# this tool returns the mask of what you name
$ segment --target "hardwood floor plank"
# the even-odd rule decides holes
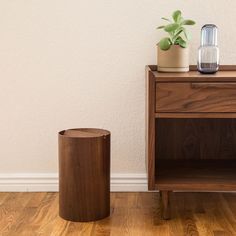
[[[225,231],[214,231],[214,236],[233,236],[233,235]]]
[[[230,234],[235,235],[236,235],[236,222],[234,217],[232,213],[225,200],[222,196],[222,194],[218,194],[218,200],[219,198],[218,204],[219,202],[219,207],[214,210],[218,212],[219,221],[222,226],[223,229]]]
[[[236,221],[235,212],[233,212],[233,210],[232,206],[229,205],[224,196],[224,194],[219,194],[220,201],[222,206],[222,209],[225,215],[225,218],[227,218],[229,222],[232,226],[235,232],[234,232],[236,235],[236,223],[235,225]]]
[[[46,196],[48,194],[45,192],[36,192],[34,193],[30,193],[31,197],[30,201],[27,203],[27,207],[39,207],[39,205]]]
[[[0,192],[0,205],[4,202],[7,197],[8,197],[9,193],[4,192]]]
[[[27,203],[19,216],[16,223],[12,226],[10,232],[9,231],[9,236],[12,236],[24,235],[26,236],[31,234],[29,233],[35,233],[34,230],[33,228],[32,230],[32,226],[30,223],[32,219],[36,214],[39,209],[40,204],[45,196],[48,194],[46,193],[26,193],[29,197],[30,195],[30,199]]]
[[[148,193],[111,193],[111,216],[100,221],[84,223],[66,221],[59,217],[58,212],[58,193],[0,193],[0,236],[85,236],[152,236],[156,235],[165,236],[193,236],[197,235],[202,236],[236,236],[236,194],[230,193],[173,193],[171,196],[171,220],[166,221],[161,218],[161,207],[159,203],[160,198],[159,193],[153,192]]]
[[[225,193],[222,195],[225,200],[227,203],[229,208],[231,209],[232,213],[233,214],[235,219],[236,219],[236,202],[235,195],[233,194],[227,193]]]
[[[70,222],[67,229],[66,234],[66,236],[91,236],[93,235],[94,223],[86,223]],[[54,234],[50,234],[52,235],[54,236]]]
[[[29,208],[25,207],[27,208],[23,209],[21,213],[15,222],[10,229],[7,235],[8,236],[29,235],[28,232],[31,232],[32,234],[32,231],[29,231],[30,228],[28,224],[29,220],[35,213],[37,209],[35,208]]]
[[[174,194],[171,194],[171,200],[170,198],[171,206],[171,214],[172,218],[168,223],[170,227],[170,235],[173,236],[183,236],[184,234],[184,228],[182,223],[181,218],[179,215],[179,202],[182,202],[182,195],[178,193]]]
[[[51,201],[50,207],[47,212],[39,227],[38,231],[38,235],[50,235],[53,229],[54,223],[58,216],[58,205],[59,197],[57,194],[52,202]]]
[[[5,201],[1,204],[0,211],[0,217],[1,215],[0,222],[0,234],[3,236],[3,235],[7,235],[13,233],[12,228],[19,220],[19,218],[21,214],[31,197],[28,193],[12,193],[14,194],[9,194]]]
[[[50,235],[51,236],[67,236],[67,232],[69,227],[70,222],[68,221],[66,221],[62,219],[58,216],[54,222],[54,226]],[[78,235],[80,235],[80,232],[78,232]],[[81,235],[83,235],[82,233]]]
[[[40,227],[43,223],[43,221],[45,218],[50,208],[53,206],[52,203],[57,196],[57,194],[53,193],[47,193],[42,196],[39,196],[39,199],[41,199],[38,203],[38,207],[30,207],[35,204],[36,199],[32,199],[31,203],[30,201],[29,204],[28,209],[31,209],[31,213],[29,218],[27,218],[24,222],[23,227],[18,228],[18,232],[17,230],[18,235],[40,235],[40,230],[39,232]],[[35,196],[34,196],[35,198],[37,197]]]

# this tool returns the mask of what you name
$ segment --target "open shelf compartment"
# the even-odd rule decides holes
[[[198,119],[156,119],[156,143],[155,166],[155,189],[162,190],[204,191],[236,191],[236,119],[216,119],[200,118]]]
[[[156,173],[156,188],[160,190],[183,190],[200,191],[198,190],[206,191],[210,189],[213,191],[236,191],[236,160],[202,160],[184,161],[180,160],[178,161],[161,161],[157,163],[158,169]]]

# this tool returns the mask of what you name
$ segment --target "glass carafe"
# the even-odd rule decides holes
[[[202,73],[214,73],[218,71],[219,67],[219,49],[217,45],[217,38],[218,30],[216,26],[212,24],[207,24],[202,27],[201,32],[201,46],[199,47],[198,54],[198,62],[197,67],[198,65],[198,71]]]

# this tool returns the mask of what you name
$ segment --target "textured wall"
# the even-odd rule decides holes
[[[190,17],[196,20],[198,24],[190,29],[193,36],[191,51],[191,63],[196,63],[196,50],[199,43],[201,25],[205,23],[214,23],[218,25],[220,30],[221,63],[236,64],[236,29],[235,25],[236,17],[236,0],[217,1],[213,0],[181,0],[171,1],[149,0],[69,0],[0,0],[0,75],[1,79],[0,106],[1,110],[0,123],[0,156],[1,160],[0,173],[31,172],[57,172],[57,131],[67,128],[78,127],[95,127],[106,128],[112,132],[112,171],[116,173],[145,173],[145,92],[144,65],[156,63],[156,43],[162,34],[154,29],[162,23],[160,17],[170,14],[174,9],[180,9],[184,12],[186,17]]]

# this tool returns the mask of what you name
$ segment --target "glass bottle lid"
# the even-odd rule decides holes
[[[203,26],[201,30],[201,46],[217,46],[217,39],[218,29],[216,25],[212,24],[207,24]]]

